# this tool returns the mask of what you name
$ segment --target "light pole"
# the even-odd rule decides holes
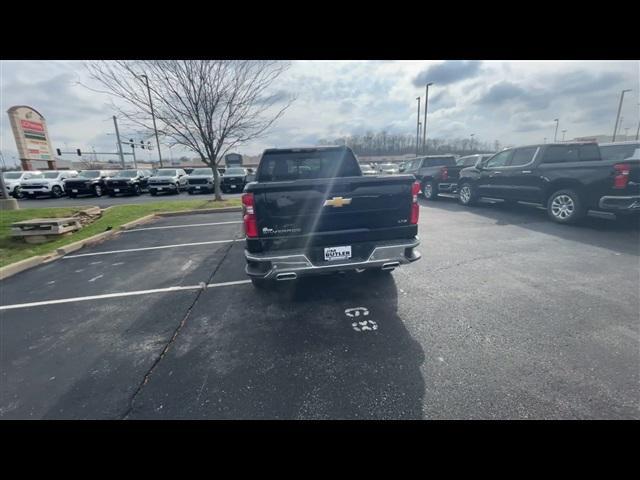
[[[636,134],[635,140],[638,141],[640,136],[640,108],[639,109],[639,115],[638,126]],[[640,103],[637,105],[640,107]]]
[[[554,144],[557,140],[557,134],[559,123],[559,118],[558,120],[557,118],[553,120],[556,122],[556,125],[554,137]]]
[[[474,152],[473,151],[473,143],[475,134],[473,133],[471,134],[470,135],[470,153]]]
[[[547,137],[544,137],[544,142],[542,143],[546,144]]]
[[[631,91],[631,89],[624,89],[626,90],[622,90],[620,99],[619,106],[616,118],[612,140],[612,142],[615,142],[616,135],[618,127],[618,123],[620,118],[620,115],[624,97],[624,94]]]
[[[416,157],[418,156],[419,152],[419,143],[420,123],[420,97],[416,97],[417,102],[417,122],[416,143]]]
[[[138,77],[144,77],[148,93],[149,100],[152,117],[157,146],[160,165],[160,168],[163,168],[160,145],[159,140],[156,124],[155,116],[153,107],[151,94],[147,75],[143,74]]]
[[[429,86],[433,85],[432,81],[431,83],[426,83],[426,92],[424,110],[423,134],[423,153],[426,154],[427,152],[426,134],[427,128],[427,118],[428,102]]]
[[[562,142],[566,141],[565,140],[565,136],[566,130],[562,130],[562,134],[563,134],[562,138]]]

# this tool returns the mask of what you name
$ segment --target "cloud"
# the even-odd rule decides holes
[[[518,102],[524,104],[527,108],[536,109],[544,109],[549,105],[551,98],[550,92],[529,88],[525,88],[508,81],[503,81],[491,86],[488,90],[476,103],[485,106],[500,106],[509,102]]]
[[[422,87],[428,83],[432,82],[437,85],[449,85],[467,79],[474,77],[478,74],[482,62],[478,61],[459,61],[447,61],[440,64],[429,66],[415,77],[412,84],[417,87]]]

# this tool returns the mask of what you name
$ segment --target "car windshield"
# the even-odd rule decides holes
[[[213,176],[213,172],[212,169],[208,168],[204,168],[200,169],[196,169],[189,175],[197,176],[195,175],[204,176]]]
[[[61,174],[58,172],[46,172],[42,175],[44,175],[44,178],[50,179],[54,179],[58,177]]]
[[[225,173],[225,175],[246,175],[246,171],[244,169],[240,168],[229,168]]]
[[[125,170],[120,172],[119,172],[115,175],[122,178],[134,178],[138,176],[138,171],[136,170]]]
[[[3,175],[5,179],[18,179],[22,177],[23,172],[5,172]]]
[[[91,178],[91,179],[95,178],[99,178],[101,176],[101,172],[99,171],[83,171],[78,174],[78,177],[87,178]]]
[[[29,176],[29,179],[41,179],[45,178],[43,173],[39,173],[37,174],[33,174]]]
[[[176,170],[158,170],[155,175],[155,176],[164,177],[172,177],[177,175]]]

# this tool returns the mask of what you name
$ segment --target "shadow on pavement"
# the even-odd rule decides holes
[[[433,208],[457,214],[469,213],[487,218],[494,221],[497,226],[513,225],[537,232],[618,252],[633,255],[640,255],[640,215],[624,216],[614,219],[589,216],[572,225],[558,225],[548,218],[546,211],[535,207],[521,204],[507,205],[498,202],[494,204],[482,202],[472,207],[466,207],[458,204],[456,199],[443,197],[435,201],[418,200],[423,208]]]
[[[202,298],[177,340],[135,403],[131,418],[280,419],[422,419],[422,402],[426,388],[420,369],[425,357],[421,345],[410,335],[397,312],[397,289],[392,275],[355,274],[335,275],[302,280],[265,291],[253,291],[250,285]],[[348,317],[344,310],[363,306],[358,317]]]

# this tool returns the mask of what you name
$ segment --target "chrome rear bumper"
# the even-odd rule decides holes
[[[635,195],[633,196],[604,196],[600,198],[599,204],[599,208],[605,210],[611,210],[619,212],[631,212],[640,211],[640,195]]]
[[[422,256],[415,248],[420,244],[418,237],[414,239],[390,242],[382,242],[374,248],[372,252],[366,260],[356,259],[345,261],[340,261],[334,264],[329,262],[313,263],[303,251],[281,251],[279,255],[251,253],[245,250],[247,265],[245,270],[248,276],[255,278],[281,280],[290,280],[309,275],[316,275],[334,272],[365,269],[376,269],[391,270],[398,266],[419,260]]]

